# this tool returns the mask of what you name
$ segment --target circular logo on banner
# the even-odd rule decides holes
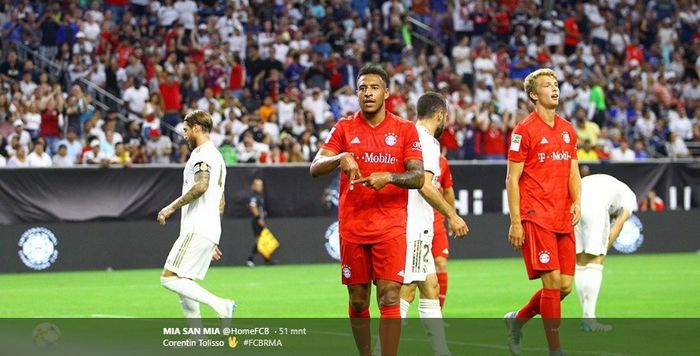
[[[332,258],[336,260],[340,260],[339,231],[338,233],[339,223],[340,222],[336,221],[330,225],[327,229],[325,233],[325,247],[328,253]]]
[[[643,225],[640,220],[636,215],[632,215],[624,224],[615,242],[613,243],[613,247],[618,251],[622,253],[632,253],[638,250],[644,241],[643,230]]]
[[[56,247],[58,243],[56,238],[52,231],[43,227],[35,227],[24,232],[19,239],[19,257],[26,266],[34,270],[42,270],[48,268],[56,261],[58,254]]]

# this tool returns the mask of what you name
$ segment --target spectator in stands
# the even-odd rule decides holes
[[[578,159],[583,162],[592,161],[598,161],[599,159],[598,155],[595,150],[594,151],[590,139],[583,139],[581,147],[577,151]]]
[[[126,148],[123,142],[117,142],[115,146],[115,150],[114,154],[111,159],[111,163],[115,164],[122,165],[127,168],[132,166],[132,161],[130,157],[130,152]]]
[[[680,136],[671,130],[668,134],[667,139],[665,144],[667,156],[672,159],[682,158],[686,158],[690,157],[690,154],[686,144]]]
[[[68,150],[66,145],[60,142],[57,153],[53,156],[52,161],[52,165],[55,167],[71,167],[75,165],[76,161],[75,159],[70,157],[68,153]]]
[[[19,145],[16,149],[13,156],[8,160],[7,165],[9,167],[29,167],[29,161],[27,160],[26,149],[24,146]]]
[[[253,133],[250,131],[245,131],[240,142],[237,147],[237,156],[238,162],[245,163],[258,163],[263,152],[269,152],[269,147],[261,142],[257,142],[253,137]]]
[[[644,160],[650,158],[649,152],[648,151],[645,146],[644,141],[641,139],[636,139],[633,144],[633,148],[635,155],[635,159],[638,160]]]
[[[629,144],[627,138],[621,139],[619,147],[613,149],[610,156],[610,162],[630,162],[636,160],[635,152],[629,148]]]
[[[25,155],[27,150],[31,143],[31,137],[29,133],[24,129],[24,124],[21,119],[17,119],[13,122],[14,130],[8,137],[8,141],[12,142],[13,137],[17,137],[19,145],[25,148]]]
[[[22,65],[18,62],[17,53],[15,50],[10,50],[7,55],[7,59],[0,64],[0,77],[4,81],[12,83],[13,82],[19,82],[22,77],[23,71]]]
[[[98,139],[92,139],[89,144],[89,150],[83,153],[82,164],[95,164],[103,166],[108,166],[111,160],[111,158],[102,151],[100,147],[102,145]]]
[[[40,137],[35,144],[32,152],[27,156],[28,166],[33,167],[52,167],[52,162],[51,157],[46,153],[44,149],[46,142]]]
[[[149,98],[149,91],[147,87],[142,85],[142,79],[139,77],[134,77],[131,81],[132,84],[125,90],[122,96],[129,114],[128,116],[130,120],[141,120],[145,105]]]
[[[168,136],[162,135],[159,129],[153,129],[149,132],[150,138],[146,145],[147,153],[150,163],[171,163],[172,146],[172,142]]]

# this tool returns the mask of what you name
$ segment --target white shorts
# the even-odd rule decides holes
[[[179,237],[175,242],[165,262],[164,268],[173,272],[180,277],[194,279],[204,279],[207,271],[210,265],[212,256],[216,245],[211,241],[199,234],[193,233],[187,233]]]
[[[610,231],[610,218],[606,207],[600,207],[582,210],[580,223],[575,226],[576,246],[576,254],[584,253],[596,256],[607,255],[607,248]]]
[[[407,245],[406,262],[404,270],[404,284],[409,284],[415,281],[425,281],[428,275],[436,273],[434,259],[432,253],[432,245],[433,233],[432,229],[416,231],[416,229],[407,228]]]

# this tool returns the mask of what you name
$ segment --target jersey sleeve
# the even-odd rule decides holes
[[[251,207],[255,207],[257,208],[259,204],[258,199],[256,196],[251,196],[249,200],[249,206]]]
[[[404,162],[411,160],[423,160],[423,154],[422,147],[417,129],[415,125],[411,123],[406,123],[403,130],[404,144],[403,148],[404,152]]]
[[[328,134],[327,138],[322,147],[324,149],[331,150],[334,154],[338,154],[345,151],[345,135],[343,125],[343,121],[338,121],[331,130]]]
[[[524,126],[517,124],[511,136],[508,152],[508,160],[515,162],[523,162],[526,160],[528,152],[530,147],[529,136]]]
[[[571,125],[570,135],[572,142],[571,141],[572,144],[570,150],[570,154],[572,158],[572,160],[578,160],[577,147],[577,135],[575,131]]]
[[[440,156],[440,186],[443,188],[452,188],[453,184],[452,176],[448,161],[444,156]]]
[[[423,156],[422,154],[423,161],[424,171],[428,171],[432,172],[435,176],[439,176],[441,173],[439,162],[440,152],[439,143],[431,136],[427,134],[419,134],[420,140]]]

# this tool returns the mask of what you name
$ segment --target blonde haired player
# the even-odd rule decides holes
[[[508,234],[509,243],[517,250],[521,250],[529,279],[542,279],[542,288],[535,293],[527,304],[517,311],[506,314],[505,319],[508,329],[509,347],[512,354],[519,355],[521,351],[521,328],[531,317],[541,314],[549,347],[550,355],[561,355],[559,328],[561,313],[561,301],[571,290],[575,268],[575,239],[573,229],[580,219],[581,182],[576,149],[576,133],[573,125],[555,113],[559,102],[559,88],[555,73],[550,69],[543,68],[530,73],[525,79],[524,90],[536,109],[529,116],[517,124],[512,134],[508,154],[506,185],[511,222]]]
[[[588,175],[582,179],[581,221],[575,226],[577,260],[575,282],[576,288],[583,311],[583,319],[581,325],[582,331],[612,331],[612,326],[597,322],[595,312],[598,296],[602,282],[603,263],[608,250],[617,238],[624,224],[637,209],[637,200],[633,191],[624,183],[609,175],[603,174]],[[616,220],[611,226],[611,217]]]
[[[200,286],[194,280],[204,278],[212,260],[220,260],[221,254],[218,245],[221,233],[221,216],[224,210],[224,190],[226,175],[226,167],[221,155],[208,136],[212,126],[212,118],[207,112],[196,110],[184,117],[184,136],[192,152],[183,172],[183,195],[164,208],[158,213],[157,220],[162,226],[177,209],[182,208],[180,234],[168,256],[160,279],[163,286],[179,295],[182,309],[185,316],[193,325],[201,325],[199,304],[203,303],[211,307],[226,326],[231,318],[236,306],[232,300],[220,298]]]

